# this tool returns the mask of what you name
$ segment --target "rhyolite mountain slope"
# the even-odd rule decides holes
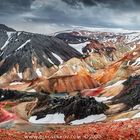
[[[140,33],[138,32],[123,33],[107,32],[92,31],[84,30],[76,30],[72,31],[54,34],[54,36],[55,36],[71,44],[80,43],[94,39],[102,42],[111,42],[115,44],[125,46],[127,45],[127,47],[133,47],[133,45],[139,43],[140,41]]]
[[[44,67],[49,68],[53,66],[57,66],[66,61],[74,57],[79,58],[82,56],[80,53],[70,46],[61,40],[55,37],[48,36],[39,34],[35,34],[27,32],[21,31],[23,32],[16,31],[4,26],[3,28],[0,28],[0,76],[1,76],[14,69],[14,71],[20,75],[21,78],[23,73],[28,69],[29,69],[29,73],[33,75],[37,75],[40,71],[38,69],[38,72],[36,71],[38,67]],[[33,77],[35,76],[30,76]]]

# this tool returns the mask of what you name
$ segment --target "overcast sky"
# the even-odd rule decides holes
[[[78,27],[85,27],[107,29],[111,29],[122,30],[120,29],[129,30],[140,30],[140,0],[0,0],[0,22],[16,29],[17,30],[22,30],[47,34],[55,32],[62,30],[70,29]]]

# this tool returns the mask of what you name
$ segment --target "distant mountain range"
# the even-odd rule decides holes
[[[106,32],[102,32],[82,30],[77,30],[75,31],[66,31],[54,34],[54,36],[55,36],[69,43],[81,43],[87,41],[89,41],[94,39],[102,42],[110,41],[114,43],[121,43],[130,44],[139,43],[140,41],[140,34],[139,32],[123,33]]]

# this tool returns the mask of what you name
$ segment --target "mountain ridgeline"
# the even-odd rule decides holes
[[[13,32],[17,30],[14,30],[14,29],[7,26],[3,24],[0,24],[0,30],[12,32],[13,30]]]

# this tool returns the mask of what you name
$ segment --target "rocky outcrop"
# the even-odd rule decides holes
[[[65,115],[65,119],[66,123],[68,123],[73,120],[80,119],[84,118],[90,115],[99,114],[104,113],[108,108],[105,104],[101,102],[97,102],[94,98],[94,97],[91,98],[87,97],[83,97],[80,95],[76,95],[78,96],[60,98],[54,97],[50,97],[49,95],[41,93],[26,93],[15,91],[4,90],[0,90],[1,95],[0,98],[0,102],[7,101],[11,101],[15,103],[13,113],[15,113],[18,117],[26,120],[30,116],[37,116],[36,120],[44,117],[48,114],[61,113],[62,113]],[[88,111],[87,109],[88,107]]]
[[[42,107],[42,104],[38,104],[34,110],[31,112],[33,112],[32,116],[33,115],[37,116],[37,119],[39,119],[46,115],[47,114],[53,114],[57,112],[59,113],[63,113],[65,115],[65,119],[66,123],[68,123],[72,121],[72,120],[81,119],[86,117],[90,115],[99,114],[101,114],[105,112],[108,108],[105,104],[98,102],[93,98],[84,97],[78,96],[72,96],[74,97],[62,98],[56,98],[51,101],[51,104],[48,104],[48,107],[43,109],[43,107],[40,112],[39,109],[41,105]],[[88,109],[88,110],[86,109],[87,107]],[[46,105],[45,103],[44,106]],[[49,102],[48,100],[47,102]]]
[[[118,95],[113,98],[112,99],[113,104],[120,103],[128,104],[126,105],[129,106],[129,108],[133,107],[138,104],[140,103],[139,99],[140,93],[139,95],[140,90],[139,92],[140,88],[140,75],[136,75],[138,76],[133,76],[132,78],[132,76],[127,79],[123,84],[124,88],[123,89]]]

